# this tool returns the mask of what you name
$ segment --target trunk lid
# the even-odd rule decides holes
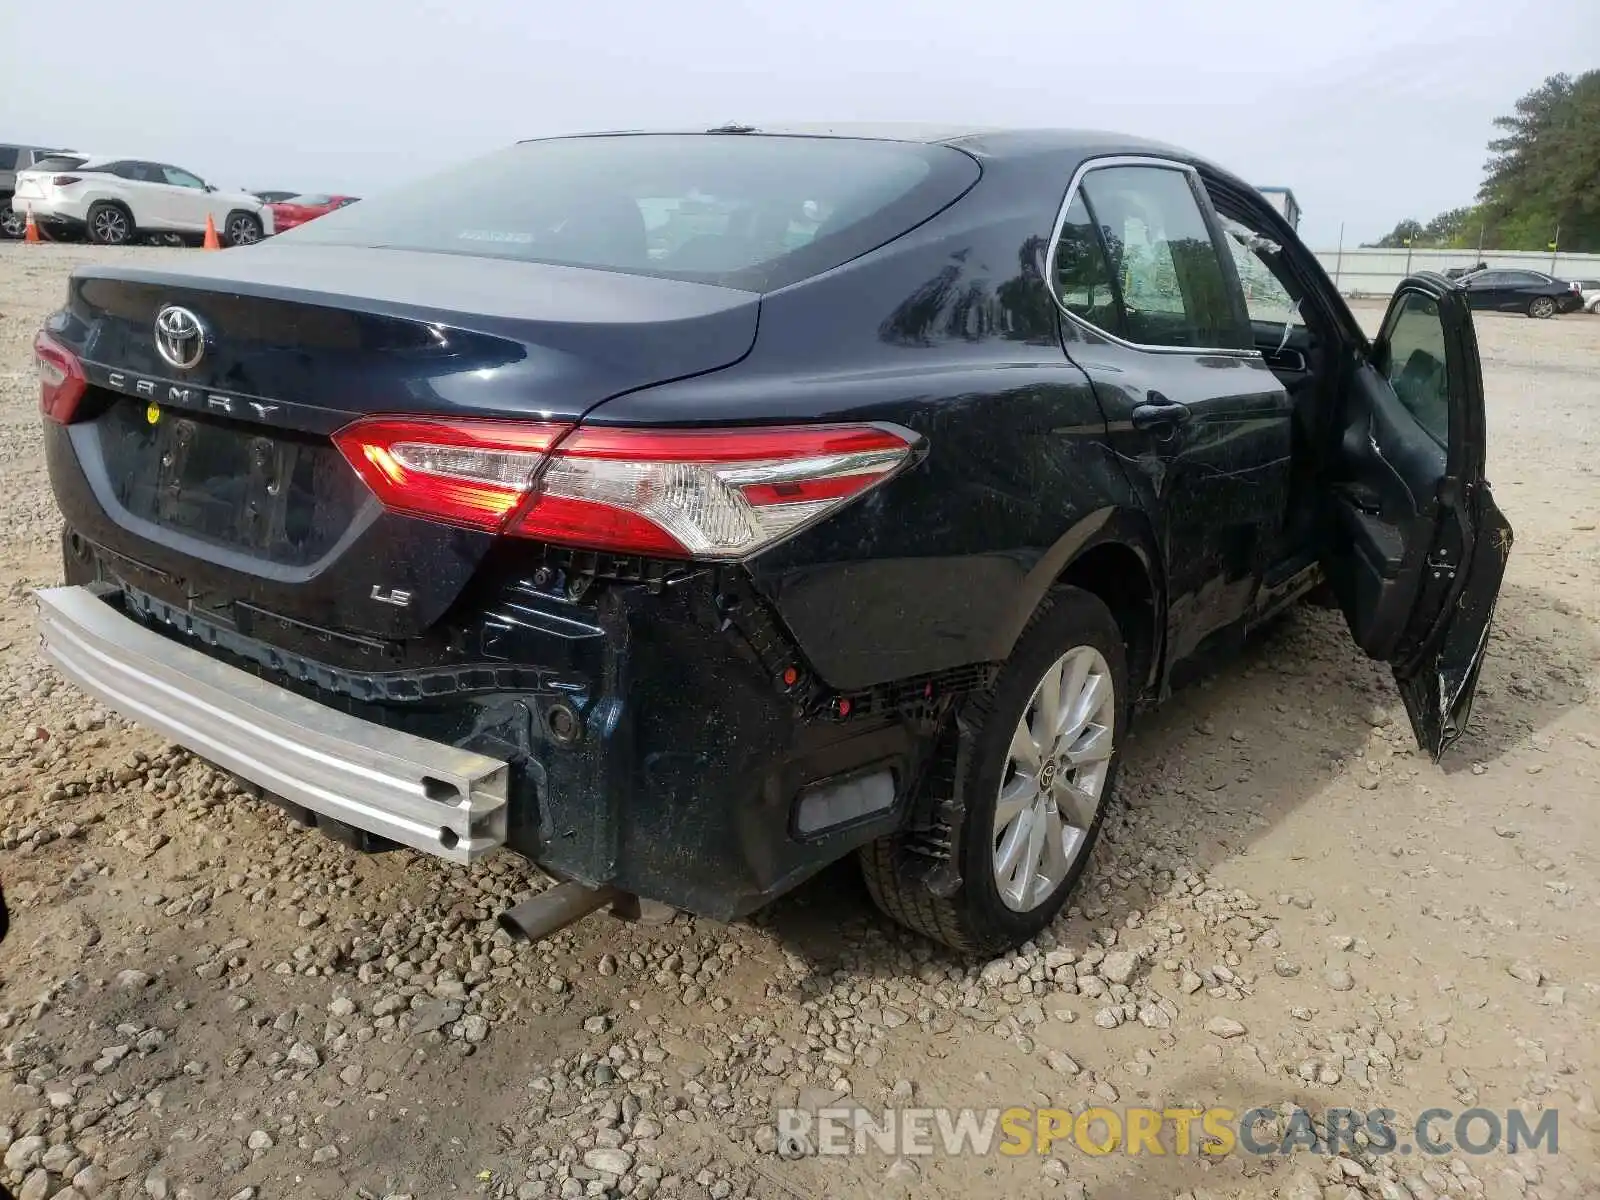
[[[525,262],[371,248],[269,245],[207,258],[183,269],[95,267],[74,274],[67,309],[52,322],[52,333],[80,356],[91,385],[79,419],[48,443],[52,479],[69,525],[91,542],[122,558],[143,591],[239,628],[278,618],[357,636],[406,639],[434,625],[467,586],[494,539],[490,535],[385,512],[340,455],[329,435],[363,414],[479,416],[575,423],[592,406],[623,392],[727,366],[746,354],[755,336],[759,297],[754,293],[696,283]],[[187,368],[175,366],[158,350],[156,316],[176,304],[203,330],[196,338],[184,321],[166,345]]]

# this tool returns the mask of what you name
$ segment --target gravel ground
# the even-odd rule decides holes
[[[874,917],[854,873],[843,867],[749,922],[728,926],[683,917],[654,928],[595,917],[533,948],[512,946],[492,918],[539,882],[509,855],[465,871],[404,852],[362,858],[296,825],[189,755],[117,720],[60,682],[36,660],[29,589],[58,580],[56,526],[39,449],[29,339],[78,261],[184,253],[0,245],[0,480],[0,856],[14,927],[0,954],[0,1176],[25,1200],[88,1198],[746,1196],[874,1195],[1325,1200],[1600,1196],[1600,961],[1595,802],[1600,800],[1600,473],[1600,319],[1479,318],[1491,422],[1491,474],[1518,535],[1473,727],[1442,771],[1417,754],[1391,679],[1355,651],[1335,613],[1297,611],[1224,672],[1188,690],[1135,730],[1115,811],[1074,904],[1038,944],[989,964],[958,961]],[[1558,1109],[1560,1153],[1415,1155],[1091,1157],[1064,1142],[1049,1156],[788,1158],[776,1153],[772,1108],[837,1101],[868,1105],[1342,1105],[1414,1116],[1426,1108]]]

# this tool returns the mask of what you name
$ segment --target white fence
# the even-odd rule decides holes
[[[1316,252],[1317,257],[1340,291],[1348,296],[1388,296],[1409,272],[1428,270],[1443,272],[1448,268],[1469,267],[1482,260],[1495,268],[1534,270],[1566,279],[1600,279],[1600,254],[1577,254],[1538,252],[1502,252],[1465,250],[1346,248],[1339,250],[1321,250]]]

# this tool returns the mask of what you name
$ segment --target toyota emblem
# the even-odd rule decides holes
[[[205,328],[197,315],[182,306],[168,305],[160,310],[155,321],[155,337],[156,347],[162,359],[172,367],[185,371],[194,367],[201,361],[205,351],[207,336]]]

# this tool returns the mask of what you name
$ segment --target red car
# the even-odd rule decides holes
[[[276,232],[282,232],[352,203],[360,198],[352,196],[311,194],[295,196],[288,200],[272,203],[268,206],[272,212]]]

